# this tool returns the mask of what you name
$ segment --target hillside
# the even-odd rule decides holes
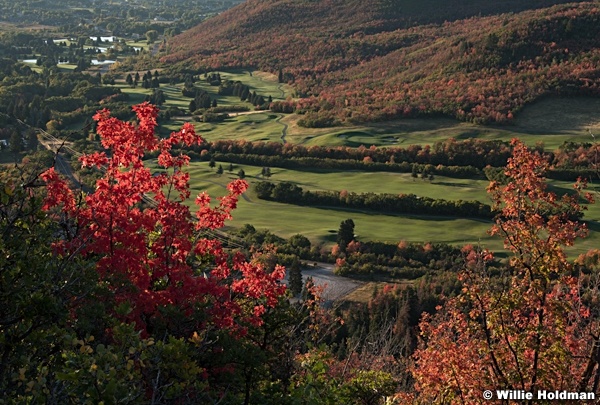
[[[600,11],[593,2],[560,4],[556,1],[527,2],[529,9],[517,1],[489,2],[465,0],[450,3],[431,0],[424,2],[376,0],[276,1],[250,0],[172,39],[168,44],[169,54],[163,61],[198,68],[254,68],[278,73],[280,69],[302,98],[297,105],[298,111],[306,114],[302,122],[306,126],[327,126],[347,122],[362,122],[423,115],[443,115],[480,123],[509,121],[526,104],[547,95],[598,95],[600,91]]]

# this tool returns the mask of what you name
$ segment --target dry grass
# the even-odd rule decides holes
[[[587,134],[589,130],[595,133],[600,132],[600,99],[594,98],[576,97],[578,98],[550,98],[539,101],[525,108],[516,118],[514,129],[518,131],[533,133],[553,135],[578,133]]]
[[[368,303],[373,296],[373,294],[376,289],[380,291],[387,285],[395,285],[408,286],[413,285],[414,282],[409,280],[404,281],[400,280],[394,283],[382,282],[375,281],[367,283],[355,289],[347,295],[340,300],[347,302],[360,303]]]

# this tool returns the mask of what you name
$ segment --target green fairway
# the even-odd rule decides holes
[[[272,177],[267,180],[275,183],[285,181],[292,182],[306,190],[347,190],[348,192],[365,193],[413,194],[426,197],[450,200],[478,200],[485,203],[490,203],[489,198],[485,190],[490,182],[486,180],[477,180],[461,179],[439,176],[434,177],[433,181],[412,177],[410,173],[369,172],[355,171],[336,172],[328,171],[301,171],[278,168],[271,168]],[[251,170],[252,173],[260,174],[262,168],[256,167]]]
[[[220,123],[194,123],[197,131],[208,141],[243,139],[249,141],[270,141],[332,146],[343,145],[355,147],[362,145],[393,146],[406,147],[413,144],[432,144],[452,137],[459,140],[471,138],[511,140],[515,136],[532,145],[542,141],[547,150],[554,150],[567,141],[593,141],[591,134],[600,129],[600,101],[582,98],[574,99],[547,99],[528,107],[518,116],[513,125],[500,127],[481,126],[443,118],[403,120],[350,127],[313,129],[300,128],[296,123],[301,116],[260,112],[233,116]],[[193,195],[206,190],[213,198],[224,194],[227,182],[234,178],[240,168],[244,169],[251,187],[240,203],[229,226],[238,227],[249,222],[258,229],[268,229],[281,236],[288,237],[297,233],[304,234],[316,243],[333,244],[341,220],[353,218],[359,239],[393,242],[404,240],[415,242],[444,242],[459,245],[468,243],[481,244],[494,251],[503,250],[501,238],[487,235],[492,222],[470,219],[379,214],[321,207],[306,207],[259,200],[254,193],[252,185],[261,180],[261,167],[234,165],[233,173],[228,173],[229,163],[220,162],[226,172],[219,177],[206,163],[194,162],[189,169]],[[432,180],[415,179],[406,173],[306,171],[271,168],[271,182],[289,181],[309,190],[345,190],[349,192],[400,193],[450,200],[477,200],[487,204],[492,203],[485,190],[489,183],[485,180],[459,179],[437,176]],[[222,79],[240,80],[263,95],[272,95],[273,99],[286,97],[290,94],[270,76],[259,72],[238,71],[234,72],[220,72]],[[589,237],[568,250],[571,257],[597,246],[600,241],[600,206],[592,205],[584,216],[591,231]],[[162,85],[167,99],[165,106],[176,106],[186,110],[190,99],[181,95],[181,85],[171,86]],[[220,106],[244,104],[235,97],[217,95],[218,88],[199,80],[195,85],[204,89],[217,99]],[[550,181],[551,189],[560,194],[573,190],[570,182]],[[162,133],[178,130],[188,118],[179,118],[161,126]],[[151,90],[123,88],[135,102],[141,101]],[[596,194],[596,186],[591,184],[592,191]]]
[[[280,114],[258,112],[251,114],[243,114],[231,117],[222,122],[203,123],[201,122],[193,122],[196,131],[207,141],[228,140],[233,140],[242,139],[253,142],[257,141],[274,142],[282,142],[282,137],[284,126],[279,122]],[[160,128],[163,134],[180,129],[187,119],[180,120],[176,119],[171,121]]]
[[[554,150],[566,141],[585,142],[593,142],[594,138],[590,134],[600,135],[600,99],[578,97],[580,98],[549,98],[528,106],[517,116],[512,125],[498,126],[484,126],[461,122],[447,118],[423,118],[407,119],[347,127],[323,129],[302,128],[297,125],[299,115],[289,115],[282,121],[289,125],[288,142],[310,145],[345,146],[357,147],[361,145],[390,146],[408,146],[414,144],[431,144],[451,138],[459,140],[471,138],[509,140],[516,137],[530,145],[542,142],[547,150]]]
[[[262,95],[267,99],[269,95],[275,100],[284,100],[288,97],[291,97],[293,91],[292,87],[287,84],[282,84],[277,82],[277,76],[266,72],[243,70],[233,70],[227,72],[219,71],[222,80],[240,81],[244,84],[248,85],[251,89],[256,91],[258,95]]]
[[[211,141],[222,139],[238,139],[242,138],[249,141],[267,141],[282,142],[282,136],[287,132],[287,125],[282,122],[283,114],[267,112],[253,111],[253,106],[249,103],[241,100],[236,96],[226,96],[218,94],[218,86],[212,86],[204,80],[197,80],[194,85],[198,88],[208,92],[212,99],[216,99],[218,107],[239,106],[246,107],[250,111],[239,113],[235,112],[229,113],[230,117],[222,122],[214,122],[208,123],[194,122],[196,129],[206,140]],[[282,100],[289,96],[291,88],[287,85],[277,83],[276,76],[261,72],[238,71],[236,72],[219,72],[223,80],[240,80],[254,91],[267,98],[270,94],[274,100]],[[166,100],[161,108],[178,107],[187,113],[191,99],[182,95],[183,83],[173,85],[162,84],[159,89],[163,91]],[[118,81],[117,86],[129,96],[129,104],[138,104],[144,101],[146,97],[152,93],[152,89],[145,89],[140,86],[133,88],[125,84],[123,79]],[[160,129],[163,135],[180,128],[183,123],[193,120],[191,116],[177,117],[162,125]]]
[[[145,89],[140,86],[135,88],[122,84],[117,85],[121,90],[121,91],[129,96],[129,103],[133,105],[141,103],[145,100],[146,96],[150,95],[151,93],[150,89]]]
[[[228,173],[229,163],[219,162],[225,170],[223,175],[217,175],[214,169],[210,169],[207,162],[193,162],[189,168],[192,197],[203,191],[215,198],[226,193],[226,184],[237,177],[236,173],[242,168],[251,187],[240,201],[231,221],[227,226],[240,227],[248,222],[258,229],[268,229],[280,236],[287,237],[300,233],[308,237],[315,243],[333,244],[341,221],[350,218],[356,223],[356,231],[360,240],[377,240],[396,243],[401,240],[413,242],[443,242],[457,245],[472,244],[481,244],[487,248],[497,252],[502,250],[502,240],[497,237],[490,237],[487,232],[492,225],[491,221],[473,219],[408,215],[391,215],[335,208],[298,206],[257,199],[252,186],[263,179],[259,176],[262,168],[248,165],[233,165],[233,171]],[[485,191],[488,182],[484,180],[453,179],[440,176],[431,182],[419,179],[414,180],[407,174],[348,172],[341,173],[329,172],[309,172],[272,168],[271,181],[292,181],[304,188],[361,192],[402,192],[437,198],[470,200],[477,199],[486,203],[491,203]],[[600,207],[591,206],[585,217],[590,223],[590,237],[577,243],[575,247],[569,249],[569,254],[573,256],[595,247],[600,241]],[[570,189],[571,183],[551,181],[553,191],[562,192]]]
[[[407,147],[414,144],[431,144],[451,138],[462,140],[472,138],[510,140],[516,137],[531,145],[542,142],[547,150],[555,150],[566,141],[585,142],[595,141],[591,134],[600,133],[600,100],[580,97],[571,99],[561,98],[548,98],[527,107],[517,116],[512,125],[499,126],[484,126],[461,122],[447,118],[425,118],[407,119],[346,127],[324,128],[301,128],[297,123],[301,116],[296,114],[285,115],[265,112],[256,114],[233,116],[221,123],[196,124],[197,129],[207,140],[230,139],[245,139],[251,141],[272,141],[324,146],[348,146],[353,147],[374,145],[379,147],[394,146]],[[274,100],[283,100],[290,96],[292,89],[287,85],[278,84],[275,76],[267,73],[240,70],[229,72],[219,72],[222,80],[239,80],[264,97],[272,96]],[[204,80],[197,80],[195,86],[208,92],[221,107],[234,106],[246,106],[251,110],[252,106],[237,97],[218,95],[218,86],[212,86]],[[175,106],[187,111],[191,98],[181,95],[182,84],[163,85],[159,88],[165,93],[166,101],[163,107]],[[122,84],[120,89],[129,95],[131,104],[142,102],[151,90],[139,87],[134,89]],[[181,125],[183,121],[174,120],[167,125],[172,128]]]

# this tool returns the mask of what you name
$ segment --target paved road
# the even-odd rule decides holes
[[[315,267],[311,266],[302,269],[303,282],[305,282],[307,278],[311,276],[316,286],[325,286],[323,294],[323,298],[327,303],[331,303],[344,297],[365,283],[344,277],[335,275],[333,272],[334,265],[332,264],[319,262]]]

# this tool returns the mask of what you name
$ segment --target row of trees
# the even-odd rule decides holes
[[[197,156],[202,159],[212,158],[221,161],[257,166],[276,167],[303,170],[312,170],[316,169],[329,170],[348,170],[375,171],[406,173],[411,173],[415,172],[439,175],[458,178],[484,178],[484,172],[471,166],[447,166],[439,165],[435,166],[404,162],[391,164],[387,163],[378,163],[366,161],[310,158],[293,158],[289,159],[279,156],[250,155],[246,154],[234,154],[230,153],[226,154],[217,153],[213,154],[195,155],[191,152],[190,156]]]
[[[244,140],[221,140],[207,143],[192,150],[201,152],[208,151],[213,158],[234,163],[300,169],[313,168],[343,170],[355,170],[384,171],[421,174],[425,173],[460,178],[487,178],[491,180],[503,166],[511,152],[511,147],[506,142],[475,139],[460,141],[451,138],[445,141],[437,142],[432,146],[412,145],[406,148],[398,147],[364,147],[352,148],[343,146],[335,147],[315,146],[307,147],[295,144],[271,142],[251,142]],[[564,180],[575,180],[579,177],[593,178],[597,169],[597,146],[590,144],[578,144],[566,143],[553,152],[545,152],[541,144],[531,148],[539,153],[552,165],[546,174],[550,178]]]
[[[256,91],[252,91],[250,87],[246,85],[239,81],[235,81],[227,80],[221,82],[219,76],[218,86],[219,84],[219,95],[232,95],[240,98],[241,101],[247,101],[255,106],[259,106],[265,108],[272,102],[272,97],[268,95],[268,99],[266,99],[261,95],[257,94]]]
[[[313,145],[308,147],[300,144],[295,144],[272,142],[250,142],[246,140],[217,140],[205,146],[212,152],[243,154],[252,154],[268,156],[280,156],[288,158],[298,158],[305,157],[325,159],[366,161],[377,163],[399,163],[403,162],[434,165],[455,166],[470,166],[482,169],[487,166],[500,167],[504,166],[511,153],[511,148],[508,142],[497,140],[489,140],[472,138],[460,141],[453,138],[437,142],[432,145],[411,145],[407,147],[387,147],[363,146],[357,147],[340,146],[334,147]],[[543,154],[543,147],[539,145],[534,148]]]
[[[427,197],[419,197],[413,194],[394,194],[356,193],[344,191],[309,191],[289,182],[272,183],[264,181],[257,184],[255,188],[258,198],[280,202],[303,205],[339,207],[363,210],[371,210],[379,212],[385,212],[397,214],[432,215],[467,217],[475,217],[488,219],[492,218],[494,214],[490,206],[477,201],[452,201],[441,199],[435,199]]]

